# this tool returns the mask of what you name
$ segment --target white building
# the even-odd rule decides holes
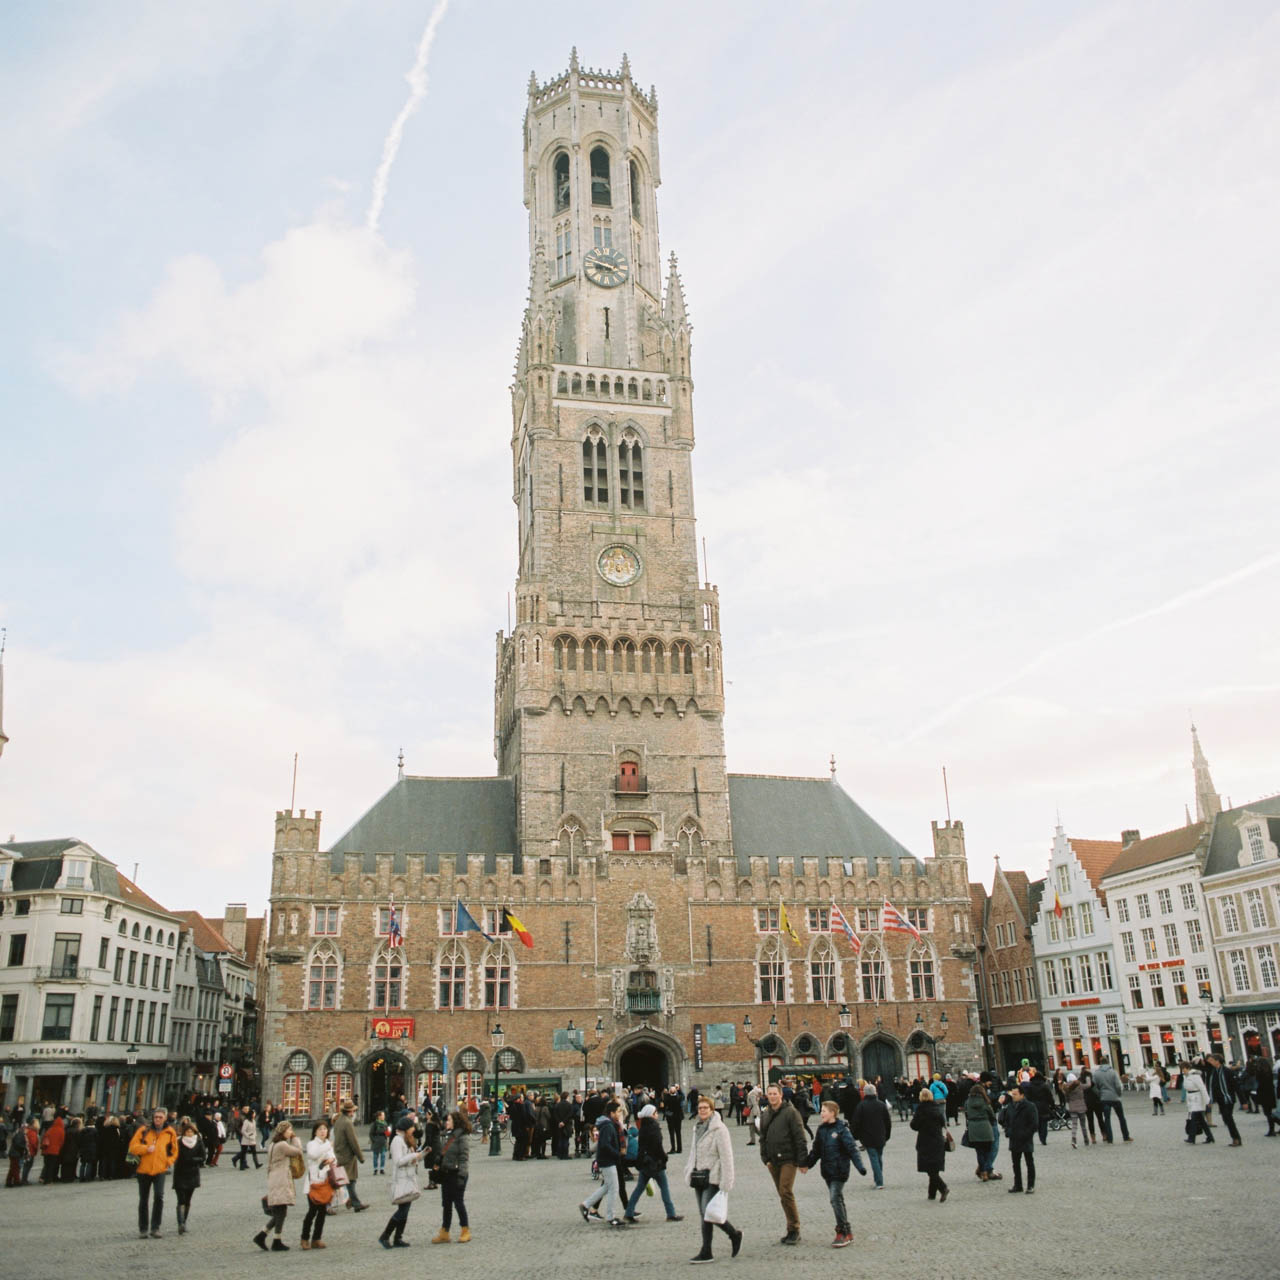
[[[1210,824],[1199,821],[1152,837],[1129,841],[1101,879],[1116,940],[1116,967],[1126,1006],[1126,1051],[1133,1066],[1149,1066],[1155,1059],[1169,1066],[1221,1043],[1221,1025],[1212,1018],[1218,985],[1205,906],[1200,887],[1200,867],[1209,843]]]
[[[1060,824],[1056,830],[1044,890],[1031,932],[1040,990],[1041,1016],[1049,1068],[1091,1065],[1106,1055],[1123,1067],[1125,1010],[1116,976],[1112,931],[1100,885],[1102,875],[1123,849],[1119,841],[1068,839]]]
[[[170,1000],[180,923],[83,841],[70,839],[0,844],[0,1099],[6,1107],[23,1098],[27,1105],[63,1104],[77,1111],[93,1106],[111,1111],[145,1109],[163,1100],[169,1034]]]

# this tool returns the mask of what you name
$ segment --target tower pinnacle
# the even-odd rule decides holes
[[[1208,762],[1202,750],[1198,737],[1196,726],[1192,722],[1193,757],[1192,761],[1195,787],[1197,821],[1209,821],[1222,811],[1221,798],[1215,789],[1210,775]]]

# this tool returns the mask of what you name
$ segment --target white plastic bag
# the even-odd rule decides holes
[[[704,1221],[710,1224],[724,1224],[727,1220],[728,1204],[726,1191],[718,1190],[708,1203],[703,1215]]]

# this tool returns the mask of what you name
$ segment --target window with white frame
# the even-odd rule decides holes
[[[1277,967],[1274,948],[1271,944],[1266,944],[1255,947],[1255,955],[1257,966],[1260,986],[1265,989],[1273,989],[1279,985]]]
[[[1038,998],[1036,986],[1034,970],[1033,966],[1028,965],[1024,969],[1024,973],[1028,1000],[1033,1001]]]
[[[1119,1033],[1119,1018],[1118,1014],[1108,1012],[1105,1016],[1106,1031],[1108,1035],[1115,1035]]]
[[[1193,882],[1182,882],[1179,886],[1182,904],[1185,909],[1190,910],[1194,910],[1197,904],[1195,892],[1195,887]]]
[[[1014,969],[1012,972],[1012,978],[1014,1002],[1020,1004],[1025,1002],[1022,973],[1020,969]]]
[[[1004,1004],[1008,1005],[1013,1003],[1012,990],[1010,976],[1008,971],[1002,971],[1000,975]]]
[[[315,906],[313,916],[313,933],[317,935],[337,935],[339,931],[339,906]]]
[[[1248,992],[1252,989],[1246,954],[1245,950],[1229,950],[1228,955],[1228,966],[1235,992],[1239,993]]]
[[[858,924],[858,933],[863,934],[877,931],[879,927],[879,907],[858,908],[857,912]]]
[[[1126,963],[1132,963],[1136,961],[1136,953],[1133,934],[1129,931],[1123,931],[1120,936],[1122,947],[1123,958]]]
[[[1224,933],[1238,933],[1240,929],[1240,923],[1235,901],[1233,896],[1224,896],[1218,900]]]
[[[1128,976],[1131,1004],[1134,1009],[1140,1009],[1144,1008],[1143,993],[1141,987],[1141,976],[1135,973]]]
[[[1069,891],[1070,885],[1070,877],[1069,866],[1062,864],[1056,868],[1056,878],[1058,890],[1060,894],[1065,894]]]
[[[1075,910],[1073,906],[1066,906],[1063,910],[1062,922],[1064,935],[1066,939],[1074,939],[1077,935]]]
[[[830,933],[830,910],[826,907],[809,907],[807,911],[808,931],[812,933]]]
[[[1117,898],[1113,900],[1118,923],[1129,923],[1130,919],[1130,914],[1127,900],[1123,898]]]
[[[765,939],[759,949],[757,963],[758,985],[758,998],[761,1003],[775,1004],[785,1002],[785,953],[780,937],[775,934]]]
[[[1078,962],[1080,982],[1080,988],[1082,992],[1093,992],[1095,988],[1095,978],[1092,963],[1089,955],[1085,953],[1078,956]]]
[[[438,1009],[466,1009],[467,952],[461,942],[454,939],[441,947],[437,964],[437,983]]]
[[[1185,969],[1181,967],[1176,967],[1169,970],[1169,976],[1174,998],[1175,1005],[1185,1006],[1189,1004],[1189,997],[1186,982]]]
[[[930,931],[929,909],[920,907],[908,907],[903,911],[907,921],[922,933]]]
[[[291,1055],[286,1064],[282,1085],[282,1110],[287,1115],[309,1116],[311,1111],[312,1076],[310,1069],[311,1064],[308,1055],[302,1051]]]
[[[1158,953],[1154,927],[1143,927],[1141,931],[1145,960],[1154,960],[1158,958]]]
[[[1053,1015],[1050,1019],[1051,1036],[1056,1040],[1061,1038],[1063,1034],[1063,1023],[1061,1017]]]
[[[311,1009],[322,1009],[333,1010],[338,1008],[339,963],[337,954],[330,944],[325,943],[317,947],[311,957],[308,968],[307,987],[307,1007]]]
[[[1094,932],[1093,909],[1092,904],[1086,901],[1079,904],[1080,926],[1081,936],[1090,937]]]
[[[400,948],[384,948],[375,956],[374,969],[373,1008],[385,1010],[404,1008],[403,968]]]
[[[1193,973],[1200,997],[1212,996],[1212,988],[1209,968],[1205,966],[1194,966]]]
[[[1163,931],[1166,948],[1171,959],[1179,956],[1181,948],[1176,923],[1164,923]]]
[[[1074,995],[1076,991],[1075,971],[1071,957],[1061,957],[1060,965],[1063,995]]]
[[[1188,934],[1189,950],[1193,953],[1201,953],[1205,950],[1201,925],[1199,919],[1192,918],[1185,921]]]
[[[1090,1037],[1099,1035],[1099,1022],[1098,1015],[1094,1014],[1086,1015],[1086,1032]]]
[[[865,1000],[877,1003],[888,1000],[887,967],[883,952],[875,939],[864,943],[859,962],[862,997]]]
[[[488,1009],[503,1009],[511,1007],[511,976],[513,964],[512,949],[504,943],[490,945],[484,956],[484,1007]]]
[[[1267,925],[1265,908],[1261,889],[1248,889],[1245,893],[1245,908],[1249,921],[1250,928],[1254,930],[1266,929]]]
[[[1067,1019],[1067,1028],[1068,1036],[1074,1039],[1080,1035],[1080,1021],[1078,1016],[1069,1016]]]
[[[1050,942],[1056,943],[1061,940],[1061,932],[1058,917],[1051,911],[1047,917],[1047,924],[1048,938]]]
[[[912,1000],[936,1000],[934,959],[931,952],[924,948],[915,947],[909,955],[908,968]]]
[[[1050,996],[1055,996],[1059,995],[1057,972],[1053,961],[1047,959],[1043,964],[1043,976],[1045,993]]]
[[[810,998],[814,1002],[830,1003],[836,1001],[836,959],[830,938],[822,937],[815,943],[809,957]]]
[[[1151,913],[1149,894],[1144,892],[1136,895],[1136,905],[1139,919],[1150,919]]]
[[[1161,914],[1171,914],[1173,909],[1171,890],[1163,887],[1157,890],[1157,903]]]
[[[1246,835],[1248,843],[1251,861],[1255,863],[1263,861],[1265,856],[1265,844],[1261,824],[1252,822],[1246,829]]]
[[[997,1006],[1001,1003],[1000,998],[1000,984],[998,980],[998,973],[992,972],[989,976],[990,998],[990,1002],[993,1007]]]
[[[756,907],[756,931],[762,933],[779,933],[779,909],[775,907]]]

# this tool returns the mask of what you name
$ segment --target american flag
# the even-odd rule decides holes
[[[388,929],[388,947],[400,947],[403,942],[403,935],[397,910],[392,899],[389,904]]]
[[[922,940],[919,931],[886,899],[883,903],[881,911],[881,929],[885,932],[895,932],[911,934],[918,942]]]
[[[845,934],[855,954],[861,951],[861,941],[849,922],[834,901],[831,906],[831,926],[840,928]]]

